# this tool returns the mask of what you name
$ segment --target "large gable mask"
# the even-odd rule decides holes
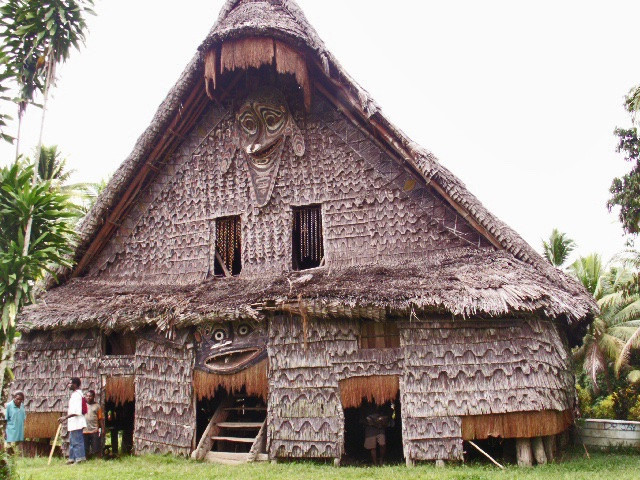
[[[232,128],[232,147],[233,151],[225,160],[227,169],[236,149],[240,149],[246,162],[256,201],[259,208],[269,203],[287,137],[291,139],[293,151],[296,156],[304,156],[305,148],[304,139],[289,110],[284,96],[281,92],[271,87],[264,87],[250,93],[235,114],[234,124]]]

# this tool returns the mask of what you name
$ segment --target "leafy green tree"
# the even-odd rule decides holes
[[[0,298],[2,313],[0,328],[0,391],[4,383],[4,376],[12,351],[11,346],[15,333],[15,319],[20,308],[31,299],[34,285],[47,272],[53,273],[58,265],[71,266],[68,258],[72,252],[75,235],[72,220],[77,214],[67,194],[63,193],[48,180],[37,179],[34,184],[34,166],[26,166],[23,162],[17,162],[11,166],[0,169],[0,254]],[[25,236],[27,222],[31,219],[30,239]]]
[[[566,233],[562,233],[557,229],[554,228],[547,241],[543,240],[542,242],[544,255],[551,264],[557,267],[561,267],[567,260],[571,252],[575,249],[576,245],[575,241],[568,237]]]
[[[625,232],[634,235],[640,233],[640,140],[636,127],[626,129],[616,128],[614,133],[618,138],[617,151],[624,154],[624,159],[632,164],[631,171],[620,178],[614,178],[610,190],[611,196],[607,203],[609,210],[617,206],[620,206],[619,219]],[[625,98],[625,108],[632,114],[635,124],[636,120],[635,116],[640,110],[640,85],[633,88]]]

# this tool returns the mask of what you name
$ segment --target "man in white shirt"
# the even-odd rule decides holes
[[[68,414],[59,418],[59,422],[67,421],[67,429],[69,433],[69,440],[70,444],[69,451],[69,459],[66,464],[74,464],[86,460],[84,444],[83,429],[87,426],[83,411],[83,394],[80,388],[81,383],[79,378],[73,376],[69,382],[68,386],[72,393],[69,401]]]

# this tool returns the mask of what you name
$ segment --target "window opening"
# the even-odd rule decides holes
[[[324,255],[322,227],[321,205],[316,206],[296,207],[293,210],[293,229],[292,236],[293,270],[301,270],[318,267],[323,263]]]
[[[136,341],[135,335],[119,333],[115,332],[105,336],[104,351],[105,355],[135,355]]]
[[[214,267],[214,275],[223,276],[238,275],[242,269],[241,254],[241,227],[240,216],[234,216],[216,219],[216,237]]]
[[[360,344],[360,349],[367,349],[399,348],[400,341],[399,331],[396,322],[385,322],[361,321]]]

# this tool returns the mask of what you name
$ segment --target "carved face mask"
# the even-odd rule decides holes
[[[305,150],[304,140],[288,109],[285,99],[282,93],[272,87],[265,87],[258,90],[249,95],[237,112],[233,135],[235,147],[241,149],[247,161],[248,168],[257,204],[260,208],[267,204],[271,196],[284,146],[287,137],[291,138],[294,154],[301,157]]]
[[[228,322],[198,327],[195,333],[196,347],[196,361],[195,368],[211,373],[224,374],[232,374],[256,364],[267,357],[266,345],[267,337],[265,325],[254,322]]]

